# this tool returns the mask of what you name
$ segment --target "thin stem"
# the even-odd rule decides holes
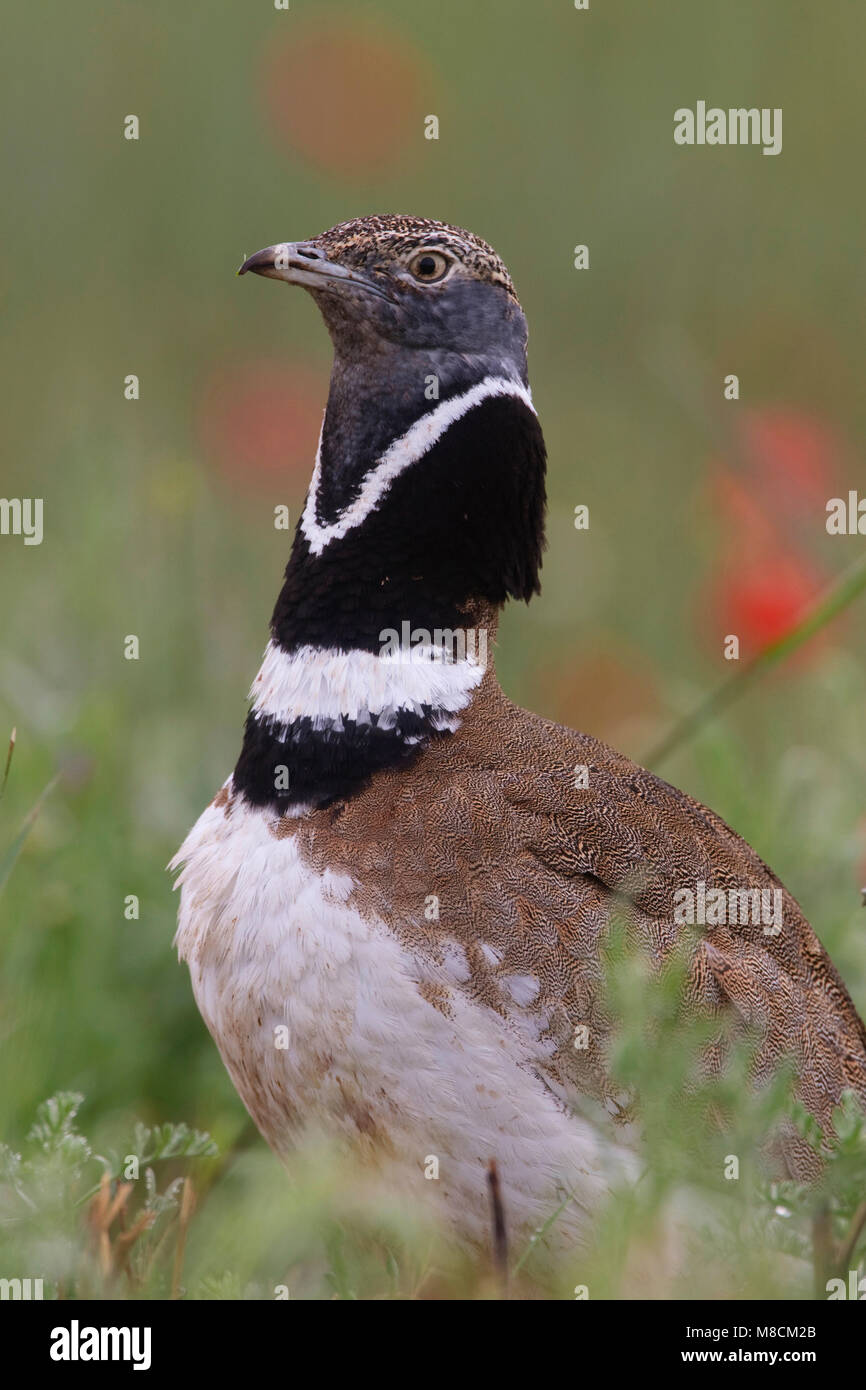
[[[10,737],[2,782],[0,785],[0,799],[5,792],[10,770],[12,758],[14,751],[16,740],[17,729],[13,727]]]

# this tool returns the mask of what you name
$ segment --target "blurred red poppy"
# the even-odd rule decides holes
[[[757,482],[767,490],[777,505],[803,511],[817,508],[819,515],[823,516],[824,505],[834,486],[836,467],[842,451],[840,442],[827,424],[807,414],[782,407],[749,411],[745,414],[742,429],[745,451]]]
[[[263,58],[262,87],[268,123],[281,148],[297,152],[316,168],[342,179],[352,178],[358,181],[393,172],[410,146],[419,151],[423,148],[424,93],[429,85],[426,63],[417,48],[392,32],[349,20],[344,12],[337,27],[334,19],[319,21],[275,44],[269,39]]]
[[[711,587],[710,609],[713,616],[710,627],[721,651],[721,641],[730,633],[740,639],[740,658],[750,658],[797,625],[817,599],[827,582],[818,570],[801,557],[777,551],[727,565]],[[821,647],[823,634],[817,634],[799,658],[813,657]]]
[[[738,427],[733,461],[717,464],[712,477],[713,500],[725,513],[725,520],[741,530],[743,537],[756,545],[768,543],[772,538],[785,545],[811,534],[822,534],[826,501],[840,490],[839,465],[844,453],[841,442],[829,426],[809,415],[783,407],[745,411]]]
[[[842,446],[831,427],[811,416],[783,406],[745,411],[737,428],[737,447],[731,462],[717,465],[711,477],[712,503],[720,518],[725,542],[698,619],[707,635],[720,645],[723,635],[736,634],[740,639],[740,657],[752,657],[797,624],[830,581],[814,557],[814,544],[823,534],[826,502],[837,487]],[[811,640],[797,660],[812,660],[823,644],[822,634]]]
[[[328,374],[297,364],[277,364],[267,361],[220,367],[209,379],[202,395],[198,413],[199,436],[206,452],[224,476],[241,488],[272,491],[275,483],[286,484],[294,490],[305,489],[311,476],[328,388]]]

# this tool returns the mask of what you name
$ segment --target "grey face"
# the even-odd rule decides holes
[[[520,306],[504,285],[485,277],[477,263],[462,255],[459,244],[439,236],[418,237],[416,246],[405,247],[403,237],[398,249],[383,237],[351,250],[327,245],[334,232],[320,238],[268,247],[246,260],[238,273],[252,272],[306,288],[315,299],[331,333],[337,354],[374,348],[374,339],[399,346],[406,351],[432,351],[490,357],[525,373],[526,323]]]
[[[438,223],[406,218],[368,218],[340,225],[312,240],[269,246],[246,260],[238,273],[251,272],[306,288],[317,303],[333,340],[335,354],[323,436],[322,461],[324,505],[344,506],[368,470],[389,444],[440,400],[467,389],[490,375],[526,382],[526,321],[504,266],[490,247],[469,233]]]

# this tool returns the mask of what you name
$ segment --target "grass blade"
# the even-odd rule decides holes
[[[12,758],[15,746],[17,730],[13,727],[10,737],[3,778],[0,787],[0,797],[1,799],[5,791],[8,780]]]
[[[3,890],[23,846],[38,816],[44,802],[58,781],[57,775],[46,786],[27,815],[20,830],[10,846],[0,861],[0,893]]]

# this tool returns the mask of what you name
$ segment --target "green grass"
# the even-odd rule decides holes
[[[600,1213],[592,1247],[584,1253],[561,1248],[555,1228],[570,1199],[566,1192],[530,1241],[510,1251],[504,1276],[487,1259],[455,1249],[446,1234],[426,1225],[423,1209],[407,1213],[337,1152],[312,1141],[300,1148],[289,1177],[255,1145],[239,1145],[221,1159],[210,1136],[173,1123],[116,1130],[113,1144],[91,1142],[80,1129],[81,1094],[61,1093],[40,1105],[21,1152],[0,1145],[0,1251],[5,1269],[40,1273],[48,1298],[316,1299],[519,1298],[792,1298],[825,1297],[829,1278],[847,1278],[866,1258],[866,1121],[853,1094],[844,1094],[827,1135],[793,1100],[785,1072],[758,1092],[749,1085],[754,1042],[728,1031],[728,1058],[720,1075],[707,1076],[700,1065],[706,1048],[720,1037],[720,1025],[682,1011],[682,988],[688,964],[685,953],[655,976],[613,924],[608,949],[608,993],[624,1020],[612,1051],[612,1069],[622,1089],[637,1097],[642,1134],[639,1177],[621,1183]],[[809,1187],[769,1179],[766,1140],[782,1124],[792,1124],[826,1160],[822,1179]]]

